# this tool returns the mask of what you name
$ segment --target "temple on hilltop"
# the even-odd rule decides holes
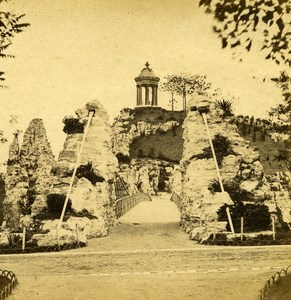
[[[145,67],[141,71],[138,77],[135,78],[136,85],[137,89],[137,106],[158,106],[158,83],[161,79],[155,75],[151,68],[149,68],[149,64],[150,63],[146,62]]]

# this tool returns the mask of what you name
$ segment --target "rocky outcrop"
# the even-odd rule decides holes
[[[111,129],[108,120],[108,115],[102,106],[98,101],[88,102],[85,107],[76,111],[77,119],[87,122],[89,111],[94,111],[94,115],[88,129],[73,185],[72,191],[69,197],[72,211],[77,215],[81,214],[90,216],[95,220],[92,224],[93,232],[95,227],[95,233],[90,233],[90,236],[102,236],[107,235],[109,228],[115,224],[115,180],[117,168],[117,159],[113,154],[111,148]],[[84,133],[68,133],[63,149],[60,153],[58,161],[52,171],[54,178],[53,188],[50,192],[51,195],[56,195],[65,197],[68,191],[69,185],[77,159]]]
[[[18,228],[21,224],[21,218],[32,213],[32,207],[37,197],[41,197],[49,192],[51,185],[51,180],[50,171],[55,162],[42,120],[40,119],[33,119],[24,134],[22,146],[20,147],[17,134],[15,136],[13,141],[9,148],[9,158],[7,164],[7,172],[5,180],[6,184],[6,197],[4,203],[4,220],[8,228]]]
[[[238,134],[236,125],[231,122],[232,119],[222,119],[222,111],[216,109],[214,103],[210,101],[199,101],[199,99],[193,99],[183,125],[184,132],[183,136],[184,142],[184,146],[183,157],[180,163],[180,168],[175,170],[175,176],[180,180],[173,179],[173,190],[182,197],[183,204],[182,223],[186,231],[190,233],[192,237],[197,237],[197,228],[209,236],[209,230],[205,229],[201,229],[201,223],[204,227],[212,226],[217,217],[217,212],[219,208],[225,204],[234,204],[227,193],[221,193],[217,191],[218,179],[214,161],[209,154],[209,142],[206,129],[201,113],[206,113],[210,132],[212,137],[217,136],[224,138],[229,145],[229,151],[225,151],[221,154],[220,169],[221,174],[225,186],[232,186],[243,197],[245,201],[250,201],[256,203],[272,203],[272,196],[270,187],[264,174],[263,168],[259,160],[261,155],[253,148]],[[179,185],[179,181],[182,183],[182,189]]]
[[[150,111],[145,111],[144,114],[157,114],[156,119],[151,121],[146,119],[142,121],[139,114],[142,114],[138,111],[127,109],[122,110],[119,115],[116,119],[112,127],[113,133],[113,152],[116,154],[120,153],[126,156],[129,156],[130,148],[131,143],[136,139],[142,136],[146,136],[153,135],[157,133],[162,134],[178,126],[179,122],[173,119],[174,120],[158,120],[163,119],[163,115],[165,115],[166,110],[159,108],[154,108],[152,112]]]
[[[174,170],[174,164],[169,162],[159,160],[149,159],[132,159],[130,164],[120,164],[118,173],[125,183],[129,194],[140,192],[150,195],[156,194],[160,191],[167,192],[171,192],[171,181],[173,176]]]

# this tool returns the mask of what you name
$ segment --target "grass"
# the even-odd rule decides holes
[[[146,136],[142,135],[141,137],[135,139],[130,146],[130,158],[150,158],[164,160],[177,163],[182,159],[183,141],[182,137],[183,133],[182,124],[185,118],[185,113],[182,111],[169,111],[159,107],[137,107],[137,108],[130,110],[131,119],[127,120],[127,124],[123,125],[126,132],[130,129],[133,124],[135,125],[139,122],[145,122],[154,125],[167,122],[168,121],[177,121],[179,124],[175,130],[171,129],[165,132],[158,132],[154,134]]]
[[[277,161],[276,158],[279,154],[278,149],[285,149],[286,145],[282,142],[276,142],[268,135],[270,132],[266,135],[264,140],[262,140],[262,134],[263,128],[259,127],[256,133],[256,137],[254,141],[254,126],[247,126],[247,132],[243,132],[243,125],[239,123],[238,127],[238,131],[241,136],[248,141],[250,141],[250,146],[257,148],[260,154],[260,161],[264,168],[265,174],[273,174],[276,172],[284,172],[288,171],[288,167],[286,163],[282,161]]]
[[[130,157],[133,158],[148,158],[159,159],[172,162],[179,163],[182,157],[183,147],[183,141],[182,137],[183,133],[182,125],[180,124],[177,128],[175,137],[173,134],[172,130],[168,130],[168,131],[162,134],[158,133],[152,135],[144,136],[135,139],[130,146]],[[138,154],[141,149],[143,153],[142,157]]]
[[[271,287],[267,295],[267,299],[272,300],[291,300],[291,274],[287,274],[289,275],[283,277],[276,283]]]

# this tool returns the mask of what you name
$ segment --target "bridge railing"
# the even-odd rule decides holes
[[[12,291],[16,286],[18,282],[16,277],[14,273],[11,271],[5,270],[1,270],[0,268],[0,275],[1,277],[7,279],[1,284],[0,291],[0,300],[3,300],[9,297],[9,296],[12,292]]]
[[[269,292],[273,285],[277,283],[284,277],[291,274],[291,265],[289,265],[286,269],[282,269],[282,270],[275,273],[266,283],[263,289],[261,289],[260,294],[260,300],[266,300],[270,299],[268,295]]]
[[[149,195],[142,193],[138,193],[133,195],[132,195],[121,198],[116,201],[116,208],[115,206],[116,217],[119,218],[135,206],[139,203],[145,201],[151,201],[151,197]]]
[[[174,192],[172,192],[171,198],[170,200],[175,203],[180,212],[182,211],[182,199],[179,195]]]

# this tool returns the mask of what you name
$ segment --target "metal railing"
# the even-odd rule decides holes
[[[182,211],[182,199],[179,195],[174,192],[172,192],[171,198],[170,200],[175,203],[180,212]]]
[[[15,288],[18,282],[17,283],[17,279],[14,273],[10,271],[6,270],[1,270],[0,268],[0,273],[1,273],[0,277],[6,281],[4,283],[0,290],[0,300],[3,300],[8,297],[11,293],[13,288]]]
[[[277,283],[284,277],[291,274],[291,265],[289,265],[286,269],[282,269],[282,270],[275,273],[266,283],[264,287],[260,292],[260,300],[267,300],[269,299],[268,294],[269,291],[273,285]]]
[[[142,193],[136,193],[138,194],[131,195],[117,200],[116,203],[115,211],[116,213],[116,217],[119,218],[135,206],[139,203],[143,201],[151,201],[151,197],[149,195]]]

